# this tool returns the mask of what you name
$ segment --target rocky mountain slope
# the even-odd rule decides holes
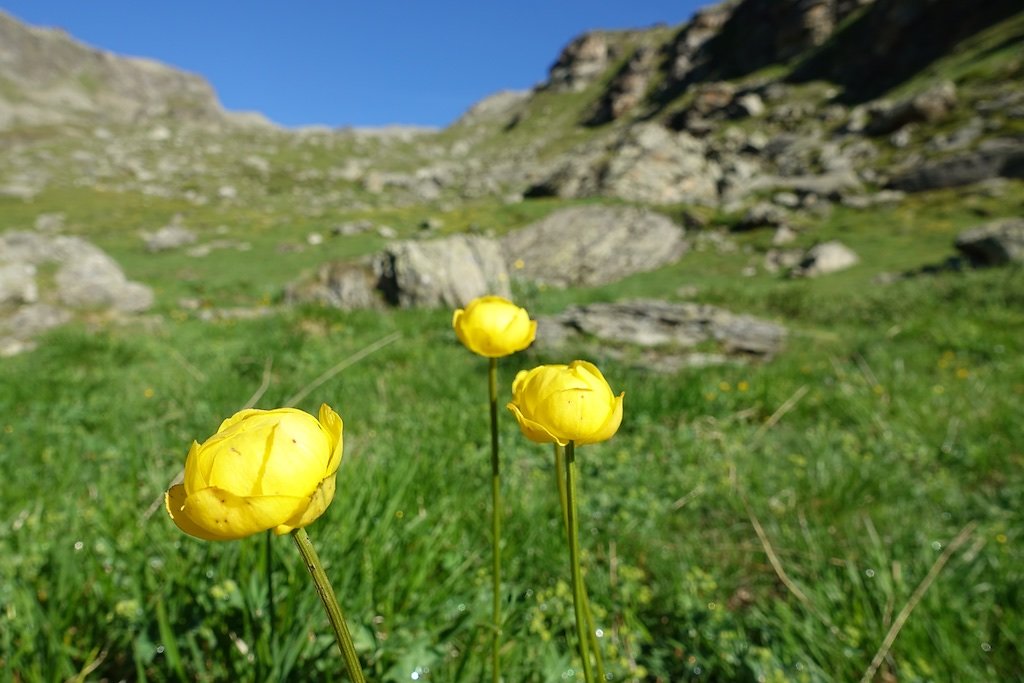
[[[704,203],[719,206],[778,189],[835,198],[882,186],[913,190],[988,175],[1017,174],[1024,97],[1021,92],[1024,15],[1015,0],[994,0],[970,11],[954,0],[730,0],[705,8],[684,26],[588,33],[571,42],[555,60],[547,80],[528,93],[500,93],[475,105],[449,129],[436,133],[410,130],[375,136],[349,130],[286,131],[268,127],[248,131],[253,118],[225,114],[206,80],[147,60],[124,58],[83,46],[59,31],[27,27],[0,12],[0,127],[13,152],[0,167],[0,187],[19,196],[67,180],[203,200],[284,191],[301,194],[313,184],[317,196],[356,204],[453,202],[483,196],[609,196],[651,204]],[[57,124],[66,126],[46,136],[78,136],[70,162],[73,171],[23,158],[39,151],[39,130],[23,145],[27,130]],[[920,171],[930,160],[960,155],[955,170]],[[202,134],[212,126],[221,129],[219,141]]]
[[[69,122],[88,117],[122,123],[159,119],[217,124],[229,119],[208,82],[198,75],[186,73],[148,59],[123,57],[82,45],[61,30],[26,26],[0,10],[0,128]],[[257,121],[261,117],[251,116],[237,119]]]
[[[645,205],[695,230],[697,247],[733,248],[728,232],[770,227],[776,234],[762,267],[770,273],[810,276],[824,271],[826,263],[850,265],[858,260],[844,245],[825,242],[808,251],[783,248],[839,206],[859,208],[900,204],[909,193],[1024,177],[1024,12],[1018,0],[991,0],[976,7],[954,0],[728,0],[705,8],[684,25],[586,33],[569,43],[556,58],[545,81],[528,92],[501,92],[478,103],[445,130],[280,129],[255,116],[226,113],[206,80],[147,60],[121,57],[82,45],[58,30],[28,27],[0,11],[0,207],[0,230],[33,228],[43,216],[56,215],[63,231],[77,230],[64,212],[94,206],[96,215],[119,215],[120,239],[90,217],[84,230],[131,254],[157,235],[188,234],[188,253],[199,259],[215,249],[248,250],[258,225],[286,233],[306,225],[306,245],[278,244],[276,249],[297,253],[334,235],[364,254],[381,240],[443,233],[506,233],[552,210],[532,198],[601,199]],[[329,299],[356,282],[365,295],[365,270],[326,267]],[[544,255],[524,252],[505,258],[512,276],[521,277]],[[392,268],[430,258],[403,248],[383,252]],[[121,205],[166,207],[158,219],[147,219],[144,211],[117,211]],[[16,263],[23,278],[8,289],[29,292],[36,279]],[[663,262],[647,252],[629,255],[629,262],[652,267]],[[593,222],[608,231],[617,223],[608,216]],[[607,235],[637,247],[645,240]],[[689,235],[674,257],[692,247]],[[413,281],[422,275],[395,271]],[[617,273],[620,262],[601,266]]]

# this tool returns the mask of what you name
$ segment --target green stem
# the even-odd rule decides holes
[[[366,683],[352,639],[342,612],[328,578],[325,573],[319,557],[304,528],[292,530],[291,534],[313,580],[317,592],[325,608],[347,668],[350,680],[354,683]]]
[[[267,601],[267,618],[269,623],[269,627],[271,658],[273,659],[273,651],[276,643],[275,626],[276,619],[275,610],[275,602],[273,572],[273,554],[272,541],[273,533],[269,530],[265,532],[265,576],[268,594]]]
[[[489,397],[491,440],[491,482],[492,504],[492,625],[492,683],[500,683],[501,610],[501,504],[499,444],[497,417],[497,359],[491,357],[489,367]]]
[[[600,643],[597,637],[596,627],[585,583],[583,583],[583,598],[588,634],[588,641],[595,659],[595,665],[598,681],[607,681],[604,666]],[[568,536],[568,511],[565,472],[565,448],[556,443],[554,445],[556,486],[558,491],[564,527]]]
[[[565,450],[565,460],[567,511],[567,524],[573,595],[576,625],[579,647],[586,683],[593,683],[594,679],[587,644],[584,590],[580,562],[579,529],[577,510],[577,498],[575,468],[575,443],[569,440]]]

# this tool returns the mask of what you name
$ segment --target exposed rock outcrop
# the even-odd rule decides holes
[[[883,135],[891,133],[911,123],[939,121],[947,116],[956,105],[957,97],[955,85],[950,81],[943,81],[938,84],[914,96],[895,103],[884,102],[875,105],[870,112],[871,118],[864,131],[870,135]]]
[[[285,297],[288,303],[314,302],[346,310],[388,307],[456,307],[465,305],[474,298],[487,294],[510,297],[509,278],[498,242],[485,237],[470,235],[457,235],[441,239],[398,242],[391,244],[381,252],[357,261],[326,263],[310,277],[301,279],[288,286]]]
[[[643,100],[654,73],[657,51],[649,46],[640,46],[633,55],[614,77],[586,123],[590,125],[600,125],[620,118],[632,110]]]
[[[996,266],[1024,262],[1024,219],[1015,218],[995,221],[976,226],[959,234],[955,241],[955,246],[968,260],[974,267]]]
[[[991,0],[975,3],[958,0],[873,0],[861,15],[844,26],[840,40],[832,41],[804,59],[789,79],[798,82],[825,79],[843,87],[841,98],[848,102],[865,102],[876,98],[913,75],[949,51],[963,39],[1021,10],[1020,0]],[[924,35],[928,36],[928,40],[914,39]]]
[[[557,196],[565,198],[605,195],[627,200],[657,204],[692,203],[715,203],[718,198],[718,181],[723,173],[718,165],[708,157],[706,144],[685,132],[675,133],[655,123],[632,126],[606,147],[568,156],[564,163],[546,178],[528,189],[527,196]]]
[[[655,300],[636,300],[613,303],[599,303],[570,307],[560,314],[539,318],[537,343],[554,346],[570,343],[598,342],[603,350],[624,346],[646,349],[657,349],[662,356],[685,355],[708,343],[714,344],[719,353],[769,359],[783,348],[787,334],[786,329],[776,323],[746,315],[738,315],[713,306],[693,303],[678,303]]]
[[[897,174],[891,179],[889,186],[894,189],[911,192],[948,187],[963,186],[996,177],[1024,178],[1024,139],[1004,139],[986,140],[975,149],[915,165]]]
[[[548,81],[541,87],[557,92],[576,92],[581,91],[601,77],[612,61],[616,57],[614,47],[610,41],[606,32],[596,31],[581,35],[569,43],[563,50],[554,64],[550,68]]]
[[[590,286],[617,281],[633,273],[652,270],[675,261],[685,252],[684,229],[662,215],[651,211],[629,207],[606,207],[593,206],[562,209],[535,223],[506,235],[501,241],[510,271],[515,277],[555,286]]]
[[[104,251],[80,238],[31,232],[12,231],[0,235],[0,354],[7,355],[32,348],[32,338],[41,332],[64,323],[72,317],[74,311],[108,310],[118,313],[137,313],[150,309],[155,298],[150,288],[140,283],[129,281],[118,264]],[[48,278],[44,285],[39,276],[40,266],[56,268],[51,283]]]

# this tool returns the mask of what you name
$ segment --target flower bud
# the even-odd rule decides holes
[[[459,340],[471,351],[479,355],[490,358],[496,358],[510,355],[527,347],[534,341],[537,323],[531,320],[526,310],[501,297],[495,296],[485,296],[473,300],[463,309],[456,310],[453,316],[453,326]]]
[[[615,396],[598,368],[589,362],[577,360],[567,365],[546,365],[518,373],[513,383],[513,400],[507,406],[515,416],[523,433],[528,439],[540,443],[557,443],[564,446],[571,440],[578,445],[604,441],[614,435],[621,423],[624,392]]]
[[[194,442],[187,456],[183,483],[173,486],[165,495],[165,506],[172,520],[185,533],[206,540],[234,540],[271,529],[279,535],[310,524],[324,512],[334,497],[336,473],[343,453],[343,423],[340,416],[324,403],[319,410],[319,420],[300,410],[285,408],[270,410],[244,410],[225,420],[215,434],[201,444]]]

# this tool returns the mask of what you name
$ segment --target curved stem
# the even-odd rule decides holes
[[[346,624],[345,619],[329,581],[324,571],[319,557],[304,528],[299,528],[290,532],[313,580],[316,590],[324,606],[346,665],[352,683],[365,683],[365,681],[351,635]]]
[[[497,358],[491,358],[489,365],[489,398],[491,441],[491,482],[492,504],[492,625],[492,683],[500,683],[501,609],[501,503],[500,476],[499,443],[497,419]]]
[[[580,564],[579,530],[577,510],[577,498],[575,468],[575,443],[569,440],[565,450],[565,460],[567,511],[567,524],[576,628],[584,673],[585,683],[594,683],[587,643],[584,589]]]
[[[606,677],[600,643],[597,637],[596,627],[585,583],[582,583],[584,608],[588,633],[588,642],[594,656],[597,677],[599,681],[607,680]],[[567,498],[565,474],[565,448],[554,442],[556,487],[558,491],[564,527],[568,535]]]

